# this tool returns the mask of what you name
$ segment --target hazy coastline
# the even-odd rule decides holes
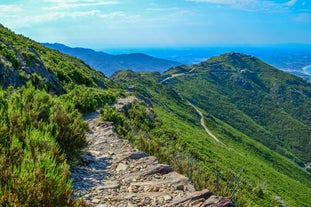
[[[309,75],[311,75],[311,64],[309,65],[308,65],[302,68],[303,72]]]

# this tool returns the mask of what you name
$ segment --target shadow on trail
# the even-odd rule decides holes
[[[87,191],[92,189],[92,188],[100,186],[104,186],[104,181],[108,179],[111,175],[105,171],[110,167],[110,165],[109,158],[105,157],[96,157],[89,154],[85,154],[82,161],[79,165],[70,168],[71,174],[71,176],[70,176],[73,180],[72,184],[73,190],[77,192],[77,194],[83,194],[88,193]]]

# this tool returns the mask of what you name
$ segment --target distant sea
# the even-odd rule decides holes
[[[307,70],[302,69],[307,66],[311,66],[311,45],[299,44],[282,44],[278,45],[232,45],[234,46],[226,45],[217,46],[213,45],[211,46],[189,47],[172,47],[164,48],[166,47],[156,48],[136,48],[102,49],[101,51],[113,54],[136,53],[142,53],[156,57],[162,58],[179,62],[183,64],[189,65],[198,63],[203,61],[213,56],[217,56],[227,52],[238,52],[246,54],[255,56],[277,68],[287,71],[303,72],[307,71],[310,75],[311,73],[311,68],[307,67]]]

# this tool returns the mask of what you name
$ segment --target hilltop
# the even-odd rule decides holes
[[[244,55],[239,53],[227,53],[217,57],[213,57],[206,61],[190,67],[186,70],[182,67],[178,67],[170,70],[164,73],[165,77],[172,75],[173,76],[181,72],[185,75],[163,82],[172,87],[185,98],[191,100],[195,103],[207,113],[218,118],[272,149],[290,158],[298,163],[306,162],[310,162],[311,153],[311,146],[309,142],[311,131],[311,121],[310,117],[311,113],[311,84],[302,79],[279,70],[265,63],[253,56]]]

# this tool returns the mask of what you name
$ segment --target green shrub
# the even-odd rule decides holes
[[[71,107],[62,106],[60,102],[55,100],[45,92],[36,90],[29,84],[27,88],[23,88],[11,93],[0,90],[0,173],[0,206],[86,206],[85,201],[75,201],[70,197],[72,192],[71,187],[71,181],[68,177],[69,173],[69,166],[65,158],[72,160],[75,155],[85,145],[85,123],[83,122],[79,113]],[[58,117],[56,113],[60,113],[66,121],[65,123],[60,117],[56,123],[55,118]],[[60,130],[66,130],[66,134],[62,134]],[[54,134],[49,130],[54,127]],[[65,124],[70,127],[64,129]],[[63,152],[67,152],[66,156]]]
[[[88,125],[84,122],[81,115],[72,105],[57,101],[51,110],[51,114],[48,127],[47,128],[52,134],[56,139],[60,146],[62,150],[66,155],[69,162],[75,162],[79,160],[81,151],[87,144],[86,140],[85,135],[88,129]]]
[[[50,131],[52,136],[54,137],[59,145],[62,152],[64,152],[69,162],[76,161],[79,157],[81,149],[85,147],[87,143],[86,144],[85,134],[88,128],[86,123],[84,122],[80,113],[74,108],[72,104],[53,99],[50,95],[43,91],[36,90],[30,83],[26,86],[18,90],[9,97],[9,108],[8,113],[10,134],[18,136],[21,140],[25,138],[25,132],[28,127],[33,127],[40,130]]]
[[[0,154],[1,170],[0,189],[0,206],[65,206],[70,204],[69,196],[71,195],[71,182],[68,180],[69,168],[65,161],[65,157],[61,154],[58,147],[53,138],[49,133],[33,129],[28,129],[26,133],[25,140],[21,140],[15,136],[11,136],[11,141],[8,148],[2,150]]]
[[[15,54],[14,50],[10,49],[8,49],[5,45],[4,48],[2,44],[1,48],[2,48],[0,52],[2,53],[2,55],[6,57],[11,63],[14,68],[17,69],[19,68],[20,63]]]
[[[102,120],[106,121],[110,121],[115,123],[114,124],[117,129],[121,127],[124,127],[126,120],[124,114],[121,114],[123,113],[117,111],[115,107],[110,107],[106,104],[100,111],[101,116]]]
[[[61,96],[60,99],[73,104],[76,109],[83,113],[92,112],[96,110],[96,108],[104,106],[106,104],[110,104],[114,102],[116,98],[116,96],[114,92],[107,90],[100,89],[87,87],[83,85],[81,85],[74,88],[68,93]]]

